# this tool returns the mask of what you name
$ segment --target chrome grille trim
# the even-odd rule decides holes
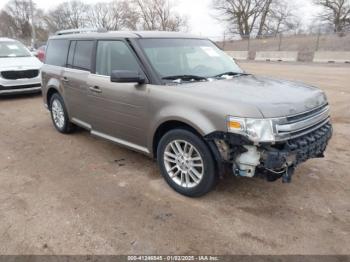
[[[276,141],[282,141],[298,137],[304,135],[313,131],[330,122],[330,110],[329,105],[325,107],[321,107],[320,110],[311,115],[306,118],[302,118],[298,121],[288,121],[288,117],[284,118],[278,119],[273,120],[273,124]]]
[[[315,115],[320,113],[318,112],[325,110],[327,107],[329,110],[329,105],[328,103],[313,109],[309,111],[305,112],[299,114],[286,117],[287,121],[290,122],[294,122],[302,120],[309,118],[309,117]]]

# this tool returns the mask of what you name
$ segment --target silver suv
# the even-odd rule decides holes
[[[332,133],[328,103],[325,94],[321,90],[303,84],[254,76],[246,73],[227,55],[208,39],[179,33],[157,32],[107,32],[54,36],[49,39],[45,64],[42,69],[42,85],[44,102],[50,110],[54,126],[59,132],[70,133],[76,125],[88,130],[93,134],[157,159],[161,172],[169,185],[178,192],[187,196],[198,197],[210,191],[219,177],[226,173],[244,177],[263,177],[270,181],[282,178],[283,182],[290,182],[296,166],[308,159],[322,157]]]

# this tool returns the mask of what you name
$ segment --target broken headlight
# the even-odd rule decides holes
[[[240,118],[229,116],[227,120],[227,124],[228,132],[239,134],[245,136],[252,141],[257,143],[260,142],[274,142],[275,138],[273,130],[272,121],[268,119],[260,119],[244,118]]]

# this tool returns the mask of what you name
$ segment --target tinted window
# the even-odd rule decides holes
[[[48,64],[58,66],[65,66],[68,52],[69,42],[68,40],[50,40],[47,49],[45,63]]]
[[[99,41],[97,46],[96,69],[96,74],[110,76],[113,69],[114,70],[123,70],[136,71],[140,72],[141,70],[139,65],[135,57],[132,52],[124,42],[118,41]]]
[[[84,70],[90,71],[91,69],[91,61],[93,49],[93,46],[94,42],[92,41],[76,41],[75,54],[74,53],[73,66],[74,68]]]

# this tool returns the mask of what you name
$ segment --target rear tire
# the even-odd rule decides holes
[[[198,197],[202,196],[210,191],[216,183],[217,179],[215,164],[211,151],[202,139],[190,131],[182,129],[174,129],[165,134],[160,141],[157,149],[158,163],[161,173],[171,188],[183,195],[190,197]]]
[[[50,109],[52,121],[55,127],[59,132],[64,134],[68,134],[74,131],[74,127],[75,127],[69,120],[69,118],[63,98],[58,93],[54,93],[56,94],[53,94],[50,100]]]

